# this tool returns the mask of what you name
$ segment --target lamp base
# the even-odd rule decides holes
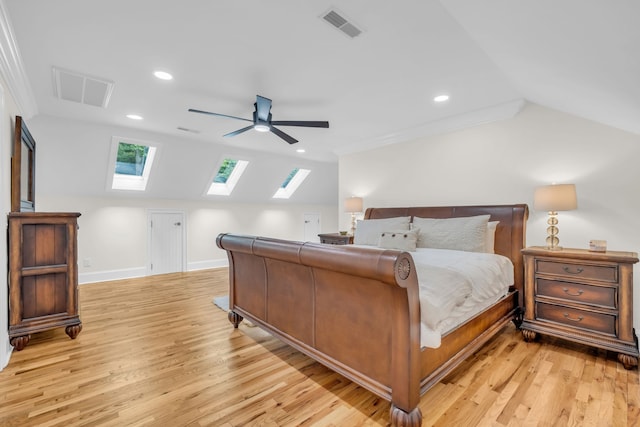
[[[553,211],[549,213],[547,224],[549,225],[547,229],[547,233],[546,244],[547,244],[546,249],[554,251],[557,250],[562,250],[562,248],[559,244],[559,238],[557,237],[559,230],[557,226],[558,222],[557,217],[557,212]]]
[[[356,223],[356,217],[355,213],[352,212],[351,215],[351,228],[350,232],[351,236],[353,236],[355,235]]]
[[[546,249],[552,251],[559,251],[563,250],[563,247],[559,246],[548,246],[550,245],[546,246]]]

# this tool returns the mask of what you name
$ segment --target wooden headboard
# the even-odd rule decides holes
[[[524,264],[521,250],[525,247],[526,239],[526,222],[528,218],[528,206],[524,204],[508,205],[466,206],[413,207],[367,208],[363,219],[377,219],[404,216],[416,217],[431,218],[441,218],[464,217],[490,214],[490,221],[500,221],[497,227],[495,237],[495,252],[511,259],[514,265],[514,285],[519,291],[519,306],[523,307]]]

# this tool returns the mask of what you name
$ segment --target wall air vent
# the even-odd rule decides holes
[[[344,17],[344,14],[338,12],[334,9],[329,10],[329,11],[322,15],[322,19],[336,28],[349,37],[354,38],[361,34],[363,32],[355,24]]]
[[[81,73],[53,67],[53,73],[54,93],[57,98],[66,100],[99,107],[106,108],[113,90],[114,82],[106,79],[89,76]]]

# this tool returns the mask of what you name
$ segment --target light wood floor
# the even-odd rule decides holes
[[[277,426],[311,425],[330,426],[387,425],[389,404],[257,329],[243,325],[235,331],[223,311],[212,304],[213,297],[227,294],[227,269],[218,269],[80,286],[81,318],[85,327],[76,340],[70,340],[61,329],[34,335],[24,351],[14,352],[8,366],[0,374],[0,426],[240,426],[244,425]],[[427,393],[420,402],[425,425],[454,426],[568,426],[640,426],[640,391],[638,370],[625,371],[609,353],[548,338],[526,344],[511,324],[464,364]]]

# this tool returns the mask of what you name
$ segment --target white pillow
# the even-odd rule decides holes
[[[381,219],[359,220],[357,221],[356,228],[354,235],[354,244],[378,246],[380,235],[383,231],[390,230],[409,230],[410,215],[405,217],[398,217]]]
[[[418,239],[419,229],[415,228],[411,230],[399,230],[385,231],[381,233],[378,246],[381,248],[390,249],[396,249],[406,251],[416,251],[416,244]]]
[[[499,221],[489,221],[487,225],[485,251],[483,252],[490,253],[495,253],[495,248],[494,250],[495,242],[495,234],[497,226],[499,223]]]
[[[414,217],[413,222],[414,226],[420,229],[419,237],[417,247],[428,248],[448,249],[475,252],[485,252],[486,246],[486,238],[488,223],[490,215],[479,215],[470,217],[445,218],[443,219]]]

